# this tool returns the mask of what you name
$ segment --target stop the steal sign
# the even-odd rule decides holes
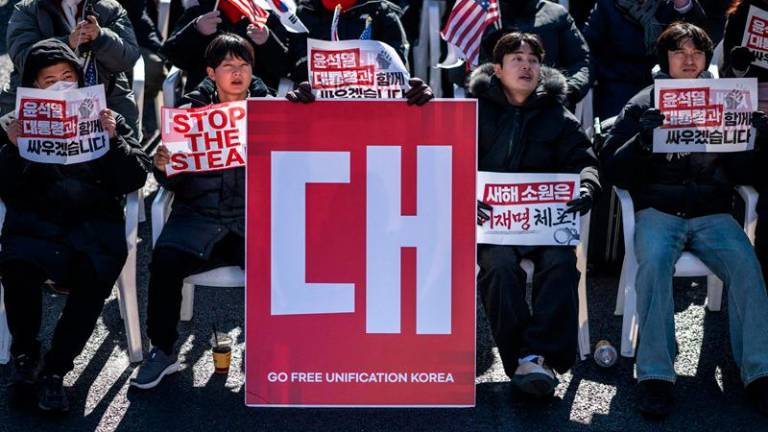
[[[474,406],[475,342],[475,219],[476,103],[472,101],[433,101],[422,107],[412,107],[401,101],[323,101],[306,105],[274,100],[248,100],[247,197],[246,404],[258,406]]]

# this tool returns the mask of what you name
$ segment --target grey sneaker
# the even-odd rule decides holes
[[[38,406],[43,411],[54,413],[62,413],[69,411],[69,402],[63,386],[63,377],[56,375],[47,375],[41,378],[40,383]]]
[[[175,353],[170,356],[164,353],[160,348],[154,347],[139,368],[136,377],[132,378],[130,382],[131,386],[141,389],[150,389],[155,387],[160,383],[164,376],[174,373],[180,370],[181,366]]]
[[[555,388],[559,382],[551,368],[545,364],[543,356],[536,356],[533,358],[528,358],[519,360],[519,365],[511,381],[518,388],[523,392],[538,397],[551,396],[554,392]]]

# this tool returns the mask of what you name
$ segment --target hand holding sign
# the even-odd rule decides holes
[[[13,145],[17,145],[18,138],[22,131],[20,122],[15,119],[8,124],[7,134],[10,141]]]
[[[164,173],[166,172],[166,166],[170,160],[170,153],[167,148],[162,144],[160,144],[157,149],[154,155],[153,160],[155,168]]]
[[[286,97],[289,101],[297,103],[309,103],[314,101],[315,97],[312,92],[310,84],[307,80],[299,84],[295,89],[287,93]]]
[[[100,112],[100,122],[103,128],[107,133],[110,139],[116,137],[116,120],[113,113],[110,109],[105,109]]]
[[[410,89],[403,95],[406,97],[408,105],[413,105],[422,106],[435,97],[432,90],[422,79],[414,77],[409,80]]]
[[[638,141],[641,150],[647,152],[651,152],[653,140],[653,130],[663,125],[665,117],[660,111],[659,109],[654,108],[650,108],[641,115],[639,120],[640,130],[640,138]]]

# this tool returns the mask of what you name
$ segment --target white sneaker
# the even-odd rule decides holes
[[[519,388],[522,392],[533,395],[538,397],[549,396],[553,394],[555,388],[559,382],[555,375],[554,371],[544,363],[544,358],[541,356],[530,356],[519,360],[519,365],[512,378],[512,384]]]

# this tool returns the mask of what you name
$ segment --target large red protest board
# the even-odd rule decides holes
[[[258,406],[474,406],[475,346],[475,223],[476,103],[472,101],[433,101],[422,107],[409,107],[402,101],[327,101],[304,105],[272,100],[249,100],[248,113],[246,308],[246,404]]]

